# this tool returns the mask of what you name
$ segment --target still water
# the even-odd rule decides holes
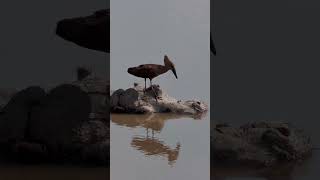
[[[173,179],[175,180],[210,179],[210,160],[209,155],[210,151],[209,138],[209,113],[203,117],[195,117],[173,114],[159,114],[137,115],[112,114],[111,117],[111,177],[112,180],[132,179],[143,180],[154,180]]]

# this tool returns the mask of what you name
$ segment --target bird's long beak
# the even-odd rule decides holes
[[[171,69],[176,78],[177,80],[178,78],[176,72],[175,67],[171,67],[173,68]]]

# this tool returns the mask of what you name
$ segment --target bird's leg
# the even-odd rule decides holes
[[[147,139],[148,137],[148,128],[146,128],[147,134]]]
[[[158,102],[157,97],[157,95],[153,88],[152,84],[152,80],[150,78],[150,86],[155,96],[156,102]]]
[[[145,82],[144,94],[145,92],[146,94],[146,78],[144,78]]]

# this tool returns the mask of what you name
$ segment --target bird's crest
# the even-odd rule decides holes
[[[166,54],[164,57],[164,62],[165,66],[170,67],[174,67],[175,66],[172,62],[168,57]]]
[[[177,79],[178,79],[175,68],[175,66],[171,60],[169,59],[167,55],[164,56],[164,61],[165,67],[166,67],[172,70],[173,73]]]

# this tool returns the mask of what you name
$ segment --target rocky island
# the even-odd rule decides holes
[[[186,101],[178,100],[170,96],[162,89],[161,89],[159,85],[153,85],[145,90],[141,85],[135,83],[133,87],[125,90],[119,89],[113,92],[110,99],[110,108],[111,112],[118,113],[171,113],[183,114],[194,115],[199,115],[203,114],[208,111],[208,106],[204,102],[196,100],[188,100]],[[154,97],[156,93],[157,97]]]

